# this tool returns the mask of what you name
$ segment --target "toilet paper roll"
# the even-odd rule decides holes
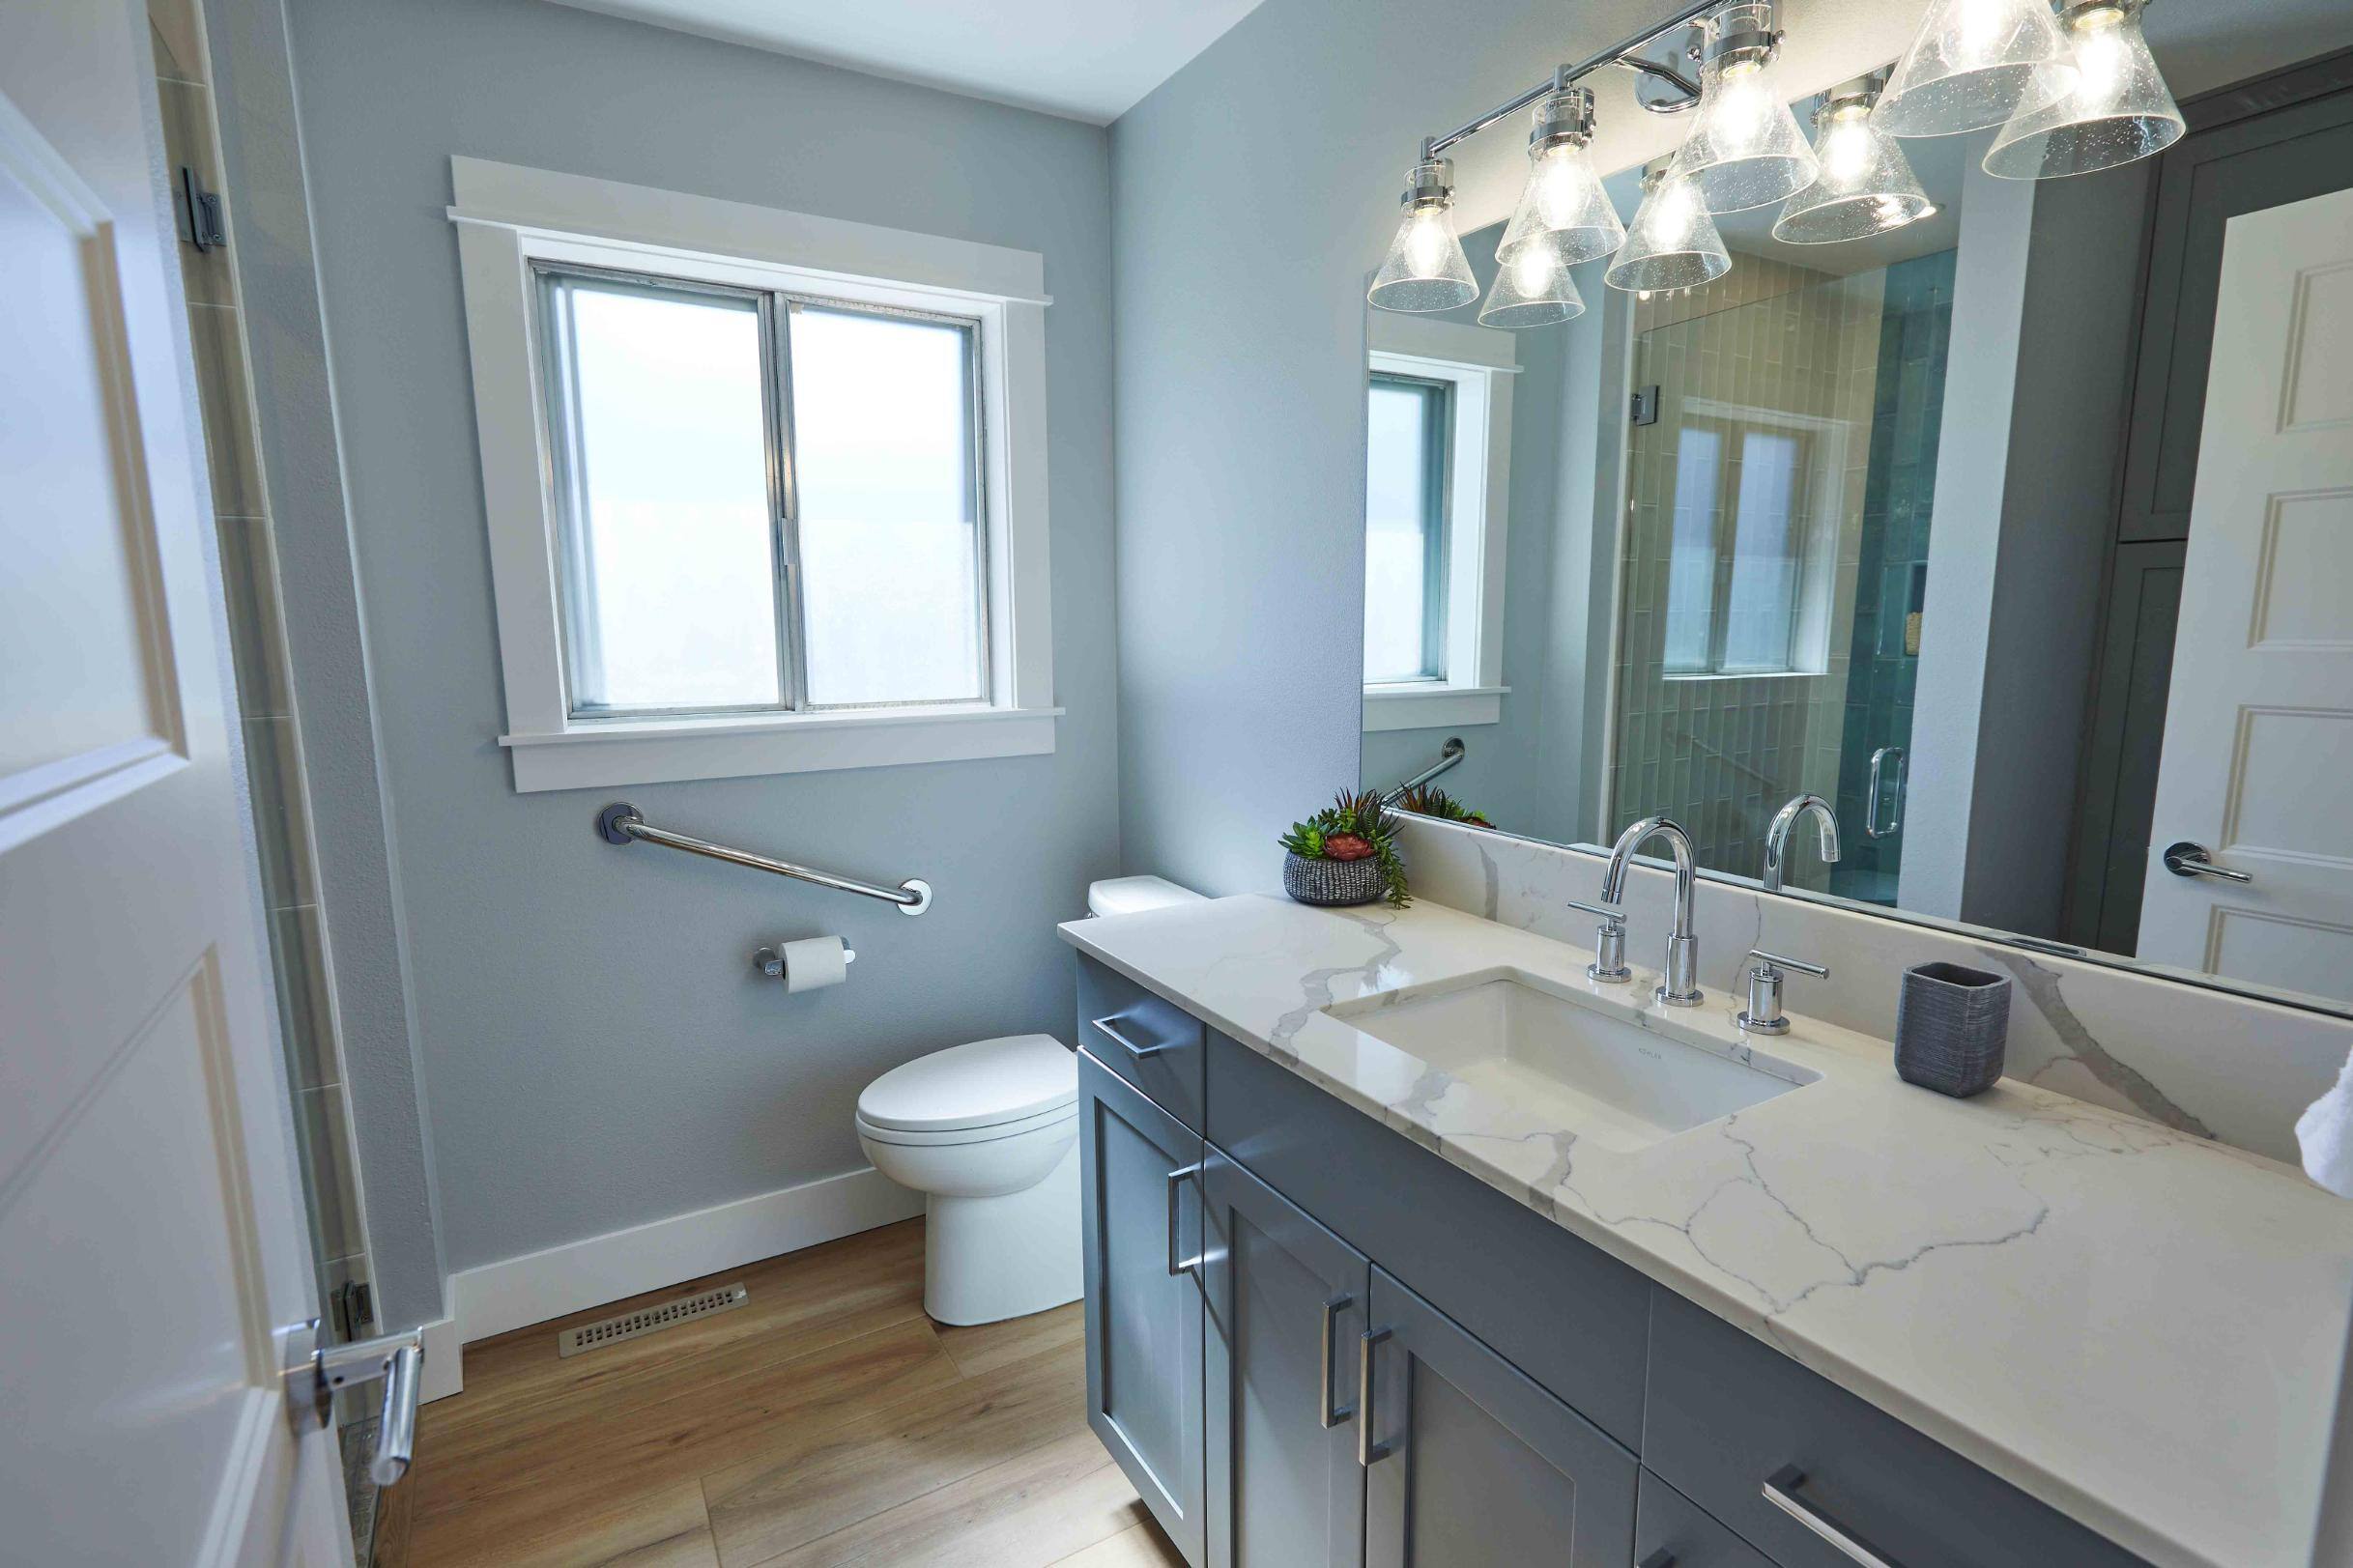
[[[843,940],[837,934],[784,942],[779,951],[785,965],[786,989],[796,992],[839,984],[847,978],[847,957]]]

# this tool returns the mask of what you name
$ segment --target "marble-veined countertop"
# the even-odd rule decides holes
[[[1735,1058],[1748,1048],[1733,1020],[1744,998],[1712,993],[1702,1009],[1664,1010],[1650,999],[1657,975],[1638,968],[1633,985],[1596,986],[1583,975],[1589,953],[1439,906],[1329,911],[1253,895],[1059,927],[1072,945],[2092,1528],[2161,1565],[2253,1568],[2311,1563],[2353,1312],[2353,1208],[2275,1161],[2012,1081],[1965,1102],[1898,1080],[1885,1041],[1806,1019],[1796,980],[1792,1033],[1758,1046],[1820,1080],[1636,1152],[1612,1150],[1475,1089],[1323,1012],[1334,1003],[1506,966],[1592,997],[1605,1012]]]

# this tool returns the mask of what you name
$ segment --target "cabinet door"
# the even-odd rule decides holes
[[[1631,1559],[1638,1466],[1630,1453],[1376,1267],[1372,1271],[1372,1326],[1361,1340],[1360,1453],[1367,1468],[1365,1568],[1478,1568],[1506,1563],[1533,1568],[1621,1568]]]
[[[1170,1539],[1194,1568],[1203,1565],[1203,1298],[1199,1278],[1201,1139],[1083,1051],[1079,1058],[1086,1365],[1089,1422]]]
[[[1213,1147],[1206,1155],[1207,1244],[1203,1275],[1208,1314],[1205,1363],[1209,1568],[1354,1568],[1362,1554],[1364,1479],[1354,1453],[1355,1350],[1367,1321],[1369,1275],[1366,1259]]]

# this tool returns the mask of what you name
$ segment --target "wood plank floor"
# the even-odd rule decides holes
[[[1179,1560],[1085,1422],[1079,1306],[1003,1324],[961,1329],[933,1324],[922,1312],[923,1234],[917,1219],[467,1346],[464,1393],[423,1408],[412,1475],[383,1497],[376,1568],[628,1564],[635,1568],[838,1568],[957,1563],[971,1568],[1177,1568]],[[560,1330],[695,1290],[740,1280],[751,1288],[747,1306],[565,1359],[555,1353]]]

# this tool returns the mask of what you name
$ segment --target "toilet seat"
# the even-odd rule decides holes
[[[980,1143],[1076,1116],[1076,1071],[1075,1053],[1049,1035],[1024,1035],[990,1039],[951,1047],[901,1065],[874,1080],[859,1097],[856,1116],[862,1129],[889,1143]]]

